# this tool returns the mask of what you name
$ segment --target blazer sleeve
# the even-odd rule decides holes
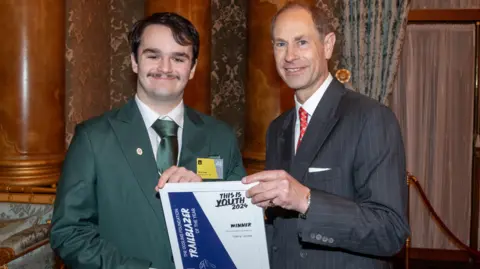
[[[358,253],[381,256],[392,256],[401,250],[409,233],[409,229],[406,215],[407,193],[405,154],[399,126],[395,116],[391,110],[383,106],[377,106],[366,113],[365,118],[356,149],[352,170],[352,184],[354,184],[355,196],[352,200],[318,190],[312,190],[310,207],[305,217],[298,220],[298,231],[301,241],[325,246],[344,249]]]
[[[276,128],[272,122],[267,129],[266,138],[266,150],[265,148],[266,155],[266,159],[265,166],[264,170],[273,170],[276,168],[275,161],[275,155],[274,151],[275,149],[271,147],[272,144],[276,145],[276,137],[270,135],[276,132],[271,130]],[[265,208],[265,227],[266,237],[268,248],[269,257],[272,257],[272,248],[274,231],[273,222],[275,214],[272,212],[273,208]]]
[[[98,224],[97,201],[95,185],[96,178],[95,169],[95,157],[89,137],[83,125],[77,125],[75,135],[71,143],[64,162],[62,173],[59,183],[54,208],[50,238],[51,246],[69,268],[138,269],[147,269],[152,264],[148,261],[122,255],[116,247],[100,236],[97,229]]]
[[[237,138],[233,131],[229,129],[227,134],[228,140],[228,146],[230,149],[229,159],[229,163],[226,178],[228,181],[240,180],[247,175],[243,164],[242,157],[239,147]]]

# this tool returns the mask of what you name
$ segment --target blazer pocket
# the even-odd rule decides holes
[[[341,176],[341,169],[337,167],[335,168],[331,168],[331,169],[327,171],[317,172],[307,172],[306,179],[306,185],[315,189],[319,189],[324,190],[328,187],[329,183],[334,181],[335,179],[339,179]]]

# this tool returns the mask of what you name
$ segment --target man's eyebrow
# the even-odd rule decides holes
[[[158,54],[162,52],[158,49],[152,48],[145,48],[142,52],[142,54],[149,53],[153,53]]]
[[[162,51],[158,49],[154,48],[145,48],[142,52],[142,54],[154,53],[155,54],[162,54]],[[170,56],[177,57],[181,57],[189,59],[192,58],[187,53],[183,52],[174,52],[170,54],[172,55]]]
[[[305,38],[305,36],[303,35],[301,35],[294,38],[295,41],[299,41]]]
[[[301,34],[303,35],[296,36],[294,39],[295,41],[299,41],[305,38],[305,35]],[[276,38],[275,37],[274,42],[287,42],[287,41],[281,38]]]
[[[187,53],[183,52],[175,52],[171,54],[176,57],[183,57],[189,59],[190,59],[190,57]]]

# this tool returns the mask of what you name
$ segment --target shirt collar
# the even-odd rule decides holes
[[[172,110],[165,115],[161,115],[156,112],[149,107],[143,102],[139,99],[137,95],[135,95],[135,100],[139,109],[147,129],[151,127],[154,122],[158,119],[162,119],[171,120],[175,122],[179,127],[179,128],[183,128],[184,120],[184,113],[185,109],[184,105],[183,100]]]
[[[325,80],[319,88],[313,93],[311,97],[306,100],[303,104],[300,104],[297,98],[295,94],[294,96],[296,112],[297,119],[299,119],[299,108],[301,107],[308,113],[309,117],[311,117],[327,89],[333,79],[333,77],[329,72],[329,74]]]

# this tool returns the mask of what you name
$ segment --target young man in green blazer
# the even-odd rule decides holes
[[[174,13],[156,13],[136,23],[130,34],[132,69],[138,76],[136,97],[122,107],[108,112],[78,125],[67,154],[58,187],[51,232],[51,246],[69,268],[143,268],[174,269],[173,261],[161,203],[157,190],[167,182],[194,182],[203,181],[197,170],[197,158],[213,158],[223,160],[223,168],[216,177],[225,180],[240,180],[245,174],[235,134],[225,124],[183,105],[183,95],[186,84],[194,76],[199,50],[199,38],[197,30],[188,20]]]

